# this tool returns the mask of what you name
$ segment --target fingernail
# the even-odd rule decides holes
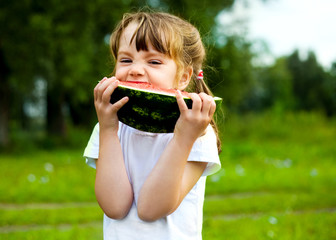
[[[97,82],[99,83],[105,81],[107,78],[108,77],[105,77],[101,80]]]

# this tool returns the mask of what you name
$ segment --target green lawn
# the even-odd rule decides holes
[[[325,119],[321,114],[295,113],[280,114],[265,113],[260,115],[228,116],[221,132],[223,148],[221,155],[222,169],[216,174],[208,177],[204,210],[204,224],[203,235],[205,240],[220,239],[240,240],[253,239],[278,239],[285,240],[300,239],[307,240],[311,239],[322,240],[336,239],[336,119]],[[102,239],[102,212],[96,202],[94,194],[94,170],[86,166],[82,156],[83,149],[75,150],[58,150],[11,154],[0,154],[0,239]]]

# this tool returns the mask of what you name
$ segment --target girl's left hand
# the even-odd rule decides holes
[[[180,116],[175,126],[174,132],[177,137],[181,137],[185,141],[189,141],[193,144],[195,140],[203,134],[210,123],[212,119],[214,113],[216,109],[216,105],[213,97],[204,93],[197,94],[195,93],[190,93],[189,95],[193,102],[191,110],[190,108],[189,110],[186,104],[180,91],[177,91],[176,97],[180,112]]]

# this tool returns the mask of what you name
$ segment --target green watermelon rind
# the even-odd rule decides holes
[[[159,92],[154,92],[150,90],[142,89],[119,85],[114,91],[110,101],[112,104],[124,97],[128,95],[129,101],[117,112],[119,121],[129,126],[142,131],[156,133],[170,133],[174,131],[176,122],[180,115],[180,113],[176,99],[174,94]],[[192,107],[192,100],[187,97],[183,97],[189,109]],[[222,99],[218,97],[215,97],[216,106],[220,106]]]

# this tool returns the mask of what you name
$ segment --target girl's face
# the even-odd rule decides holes
[[[166,55],[155,50],[151,43],[148,44],[148,51],[142,51],[144,50],[137,51],[135,43],[135,38],[130,45],[130,41],[136,29],[137,25],[132,22],[123,32],[120,38],[119,48],[117,57],[115,77],[121,81],[138,81],[150,83],[161,88],[176,88],[175,83],[177,68],[175,61]]]

